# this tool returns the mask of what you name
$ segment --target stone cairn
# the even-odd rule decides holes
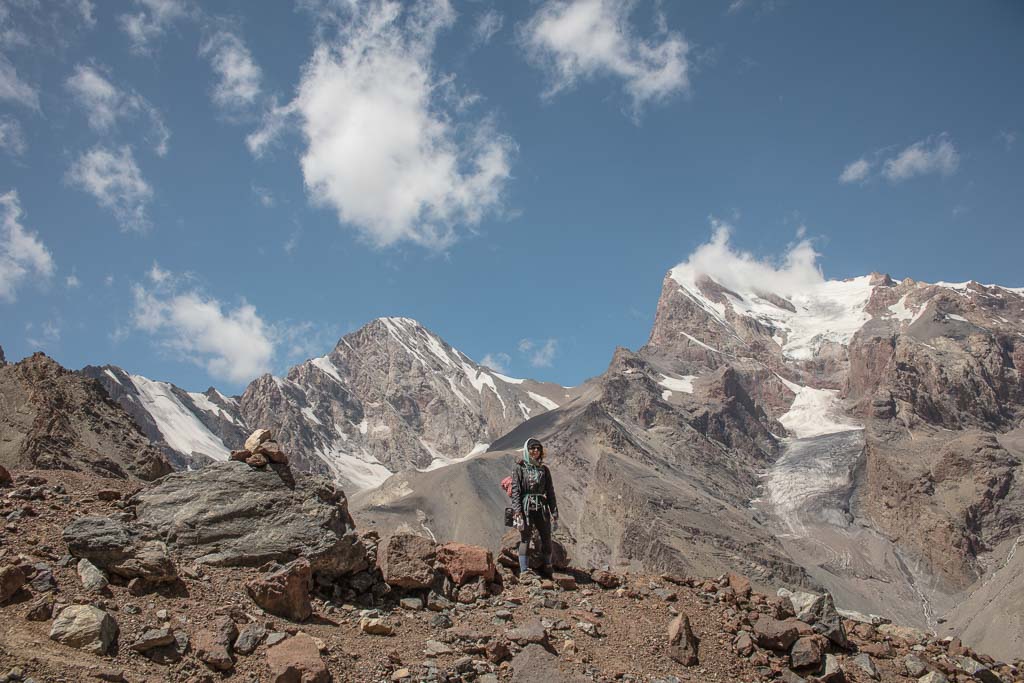
[[[282,449],[279,443],[274,440],[269,429],[257,429],[245,440],[244,449],[231,451],[230,460],[244,462],[254,468],[265,468],[269,463],[288,464],[290,458]]]

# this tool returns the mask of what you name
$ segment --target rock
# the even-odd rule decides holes
[[[137,652],[144,653],[154,648],[169,645],[175,642],[174,636],[170,629],[163,628],[161,629],[150,629],[141,634],[130,647],[130,649]]]
[[[379,546],[377,564],[385,580],[389,585],[406,589],[420,589],[429,588],[434,580],[435,546],[430,539],[411,534],[393,534]]]
[[[264,610],[272,614],[300,622],[309,618],[313,612],[309,595],[312,585],[312,573],[309,561],[304,558],[300,558],[250,581],[246,583],[246,590],[251,599]]]
[[[489,582],[494,580],[495,568],[493,557],[491,552],[482,547],[460,543],[451,542],[439,546],[436,551],[436,566],[449,576],[456,585],[462,586],[475,577],[482,577]]]
[[[264,457],[270,462],[281,464],[287,464],[290,460],[276,441],[271,440],[263,443],[258,447],[255,453]]]
[[[442,595],[434,591],[428,592],[427,601],[427,608],[432,611],[439,612],[453,607],[453,603]]]
[[[798,669],[819,668],[822,663],[825,652],[825,647],[826,643],[823,637],[815,635],[800,637],[794,644],[790,652],[791,668]]]
[[[782,653],[787,652],[797,639],[798,631],[794,624],[777,620],[764,614],[753,625],[754,640],[760,647]]]
[[[99,655],[105,655],[109,653],[118,633],[118,623],[106,612],[90,605],[70,605],[62,610],[53,623],[49,634],[50,638],[65,645]]]
[[[488,643],[485,649],[485,653],[487,660],[493,664],[498,664],[509,658],[511,654],[508,643],[501,639],[496,639]]]
[[[882,659],[892,659],[897,655],[891,643],[884,642],[870,642],[863,645],[859,646],[859,650],[868,654],[875,658]]]
[[[242,449],[243,450],[232,450],[229,457],[230,462],[231,461],[245,462],[252,454],[250,451]]]
[[[26,614],[26,619],[30,621],[48,621],[52,616],[54,605],[54,601],[52,597],[48,596],[41,596],[32,602]]]
[[[2,565],[0,568],[0,604],[6,603],[9,600],[24,586],[27,581],[27,575],[23,566],[19,565]]]
[[[822,672],[818,675],[817,680],[821,683],[844,683],[846,679],[843,671],[840,665],[838,658],[831,654],[826,654],[825,661]]]
[[[13,485],[13,479],[10,473],[4,466],[0,465],[0,487],[8,487]],[[0,361],[2,361],[2,349],[0,349]],[[0,365],[3,365],[3,362],[0,362]]]
[[[506,633],[506,637],[509,641],[517,643],[521,645],[536,644],[548,647],[548,636],[539,618],[531,618],[528,622],[510,630]]]
[[[78,575],[83,587],[86,591],[96,593],[101,592],[106,589],[109,584],[107,577],[94,565],[87,559],[84,558],[78,561],[77,570]]]
[[[454,651],[447,645],[435,640],[427,640],[425,643],[423,653],[428,657],[434,657],[451,654]]]
[[[315,639],[302,632],[268,649],[266,657],[272,683],[328,683],[330,677],[327,667],[322,658]]]
[[[814,602],[804,613],[809,619],[802,618],[798,613],[798,619],[812,625],[815,632],[825,636],[836,645],[841,648],[846,649],[850,647],[842,617],[838,614],[832,597],[829,593],[825,593],[820,600]]]
[[[423,602],[421,598],[408,597],[406,598],[402,598],[399,602],[401,608],[409,610],[418,611],[423,609]]]
[[[928,673],[919,679],[918,678],[918,683],[949,683],[947,676],[940,672],[936,671],[933,671]]]
[[[899,626],[894,624],[883,624],[876,626],[876,630],[880,635],[901,640],[909,644],[914,644],[924,642],[929,637],[924,632],[910,627]]]
[[[687,615],[680,613],[670,624],[668,628],[668,636],[669,656],[675,661],[685,666],[694,666],[699,663],[698,656],[699,641],[693,632]]]
[[[559,670],[557,657],[542,646],[534,644],[523,648],[511,661],[512,672],[511,682],[516,683],[570,683],[581,679],[567,675]]]
[[[520,532],[515,529],[508,529],[502,538],[500,551],[497,561],[512,569],[518,569],[518,545],[520,541]],[[536,571],[542,570],[544,565],[544,559],[541,554],[539,533],[535,530],[531,540],[528,555],[528,567]],[[569,568],[570,564],[565,546],[556,539],[552,539],[552,565],[554,569],[563,571]]]
[[[44,593],[55,592],[59,588],[51,568],[45,563],[38,563],[33,566],[35,573],[31,578],[29,583],[33,591],[37,593]]]
[[[876,666],[869,655],[865,653],[861,653],[848,660],[850,666],[854,667],[857,672],[875,681],[879,680],[880,676]]]
[[[231,618],[226,616],[218,619],[211,628],[200,631],[194,638],[194,648],[197,657],[213,669],[221,671],[228,671],[234,668],[234,659],[232,655],[232,647],[238,636],[238,630]]]
[[[271,439],[272,435],[269,429],[256,429],[246,440],[244,443],[244,449],[251,453],[255,453],[258,447],[265,442]]]
[[[115,501],[121,499],[121,493],[114,489],[101,489],[95,494],[98,500],[109,502]]]
[[[360,630],[364,633],[371,635],[389,636],[394,633],[394,628],[379,618],[362,617],[359,623]]]
[[[274,631],[276,632],[270,632],[266,637],[266,643],[268,647],[275,645],[280,642],[284,640],[288,637],[287,633]]]
[[[615,574],[603,570],[599,570],[591,574],[592,580],[602,587],[608,589],[613,589],[619,587],[621,584],[621,577]]]
[[[552,577],[552,579],[557,586],[563,590],[568,591],[576,590],[577,586],[576,578],[570,574],[555,572]]]
[[[917,678],[923,675],[927,670],[927,666],[925,662],[917,656],[913,654],[908,654],[903,660],[904,669],[909,677],[913,678]]]
[[[813,624],[815,611],[818,604],[824,600],[824,596],[801,591],[793,592],[786,589],[778,589],[778,596],[784,598],[788,598],[793,608],[796,618],[807,623]]]
[[[748,657],[753,653],[755,646],[752,638],[749,632],[745,631],[740,631],[737,635],[733,642],[733,649],[739,654],[744,657]]]
[[[126,579],[140,578],[152,583],[173,582],[177,577],[177,571],[164,543],[156,540],[144,540],[138,530],[129,527],[126,523],[113,518],[88,516],[75,520],[64,529],[62,535],[72,556],[89,560],[96,567]]]
[[[278,465],[262,470],[253,470],[242,463],[228,461],[210,464],[198,471],[172,473],[153,487],[135,496],[138,530],[147,537],[160,538],[189,561],[220,566],[259,566],[271,561],[288,562],[301,557],[308,558],[313,573],[333,578],[366,569],[366,552],[354,529],[344,494],[324,477],[296,473]]]
[[[752,591],[750,579],[745,576],[730,572],[728,575],[728,586],[733,589],[737,596],[744,599],[748,599]]]
[[[431,618],[430,623],[433,627],[446,629],[452,627],[452,621],[446,614],[436,614]]]
[[[269,463],[269,459],[261,453],[255,453],[246,459],[245,462],[249,466],[257,468],[265,468]]]
[[[411,677],[411,673],[410,669],[404,667],[395,670],[391,676],[391,681],[400,681]]]
[[[267,630],[262,625],[255,623],[251,623],[242,628],[234,644],[234,651],[244,655],[248,655],[255,651],[267,634]]]
[[[188,651],[190,646],[190,641],[188,636],[183,630],[175,630],[171,632],[172,638],[172,642],[159,646],[154,647],[143,653],[146,657],[157,664],[168,665],[179,662]]]

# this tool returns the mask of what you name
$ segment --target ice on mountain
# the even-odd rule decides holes
[[[534,401],[549,410],[553,410],[559,407],[559,405],[550,399],[539,394],[529,391],[527,391],[528,396]]]
[[[139,375],[131,375],[130,379],[137,389],[141,403],[153,418],[162,436],[171,448],[185,454],[200,453],[217,460],[227,460],[230,453],[221,440],[211,432],[189,409],[185,407],[173,393],[170,384],[151,380]]]
[[[778,377],[797,394],[788,412],[777,419],[791,434],[800,439],[847,431],[864,429],[861,425],[852,424],[843,417],[837,390],[818,389],[798,385]]]
[[[514,384],[522,384],[525,380],[523,379],[510,377],[494,372],[494,376],[500,380],[507,383]]]
[[[105,374],[109,376],[115,382],[120,385],[122,383],[121,382],[113,372],[108,368],[104,369]]]
[[[697,377],[693,375],[688,375],[676,378],[662,374],[662,379],[657,383],[671,391],[676,391],[693,394],[693,380]]]
[[[240,426],[237,420],[229,413],[220,406],[212,402],[205,394],[198,392],[188,392],[188,394],[197,408],[210,413],[227,420],[232,423]]]
[[[327,355],[322,357],[313,358],[310,362],[316,367],[341,384],[345,384],[344,383],[336,367]]]

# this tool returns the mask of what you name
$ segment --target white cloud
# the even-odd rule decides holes
[[[59,343],[61,336],[61,323],[59,319],[57,320],[46,321],[39,325],[38,330],[32,322],[26,324],[26,334],[32,336],[27,336],[26,341],[30,346],[38,349],[51,347]]]
[[[91,28],[95,26],[96,22],[94,13],[95,11],[95,4],[90,0],[78,0],[76,7],[80,16],[85,23],[86,27]]]
[[[885,161],[882,170],[882,175],[891,181],[895,182],[930,173],[939,173],[943,175],[950,175],[958,168],[959,156],[953,144],[945,134],[914,143],[903,150],[896,156]]]
[[[1001,140],[1007,150],[1011,149],[1015,143],[1018,137],[1018,133],[1016,131],[1008,130],[1003,130],[998,133],[998,139]]]
[[[188,9],[185,2],[181,0],[135,0],[135,5],[141,9],[136,13],[119,15],[118,20],[122,29],[128,36],[132,46],[132,50],[141,54],[147,54],[151,49],[151,42],[161,36],[164,32],[174,21],[184,18],[188,15]]]
[[[42,279],[49,278],[54,273],[54,263],[49,251],[36,234],[25,229],[21,223],[22,211],[17,193],[12,190],[0,196],[0,211],[2,215],[0,230],[0,301],[15,302],[17,288],[30,274]]]
[[[252,189],[253,193],[257,198],[262,206],[266,208],[271,208],[276,204],[273,196],[269,189],[252,184]]]
[[[493,9],[488,9],[479,15],[473,29],[473,40],[476,45],[482,45],[487,43],[502,29],[504,22],[504,18],[502,14]]]
[[[39,100],[37,90],[20,78],[14,65],[2,55],[0,55],[0,100],[8,100],[22,105],[34,110],[39,110]]]
[[[132,321],[135,328],[154,335],[164,347],[177,353],[187,360],[205,368],[212,377],[242,384],[262,373],[270,371],[274,348],[272,330],[257,313],[255,307],[243,301],[234,309],[227,308],[219,301],[195,291],[175,292],[163,289],[149,290],[138,284],[133,288],[135,302]]]
[[[498,208],[504,183],[509,177],[514,144],[487,121],[455,121],[459,106],[451,106],[451,80],[435,76],[431,61],[437,33],[453,24],[455,14],[446,0],[425,0],[412,4],[376,0],[354,7],[348,21],[339,22],[339,38],[319,44],[304,69],[296,98],[289,105],[271,107],[261,128],[246,140],[257,157],[289,124],[297,124],[305,137],[301,165],[307,190],[314,203],[333,209],[342,224],[353,226],[376,246],[383,247],[405,240],[441,250],[458,239],[457,226],[475,226],[487,212]]]
[[[557,350],[557,340],[550,338],[541,342],[528,339],[521,339],[518,345],[518,349],[521,353],[526,354],[531,365],[535,367],[550,367],[552,363]]]
[[[101,206],[113,212],[123,230],[144,231],[150,227],[146,206],[153,196],[153,190],[143,178],[134,158],[131,147],[125,145],[118,150],[97,146],[82,155],[74,162],[67,175],[67,181],[94,196]]]
[[[811,287],[823,282],[824,278],[817,263],[819,255],[814,249],[810,239],[803,238],[788,247],[780,259],[760,259],[749,253],[735,249],[730,243],[732,228],[729,224],[711,217],[712,237],[710,241],[697,247],[687,260],[676,267],[694,281],[701,275],[707,275],[721,285],[734,291],[767,291],[783,296],[790,296],[805,292]]]
[[[220,108],[231,111],[241,110],[254,104],[260,93],[262,73],[260,67],[254,63],[250,52],[241,39],[235,34],[225,31],[218,31],[204,40],[200,47],[200,54],[208,59],[219,79],[211,93],[212,100]]]
[[[80,281],[76,274],[73,272],[65,278],[65,283],[67,288],[72,289],[76,289],[80,287]]]
[[[147,277],[155,284],[160,285],[168,282],[171,276],[171,273],[161,268],[155,260],[147,273]]]
[[[657,16],[659,26],[655,36],[647,40],[638,37],[629,23],[629,15],[636,2],[614,0],[547,0],[523,28],[521,38],[529,57],[547,72],[550,84],[545,96],[551,96],[574,86],[578,81],[603,76],[612,76],[622,80],[626,91],[632,100],[635,117],[647,102],[662,100],[673,94],[687,92],[689,85],[687,54],[690,46],[679,33],[667,30],[663,16]]]
[[[17,120],[6,118],[0,118],[0,149],[15,155],[22,155],[26,149],[26,145],[21,127]]]
[[[507,374],[509,365],[511,361],[511,357],[507,354],[502,352],[498,352],[493,354],[489,353],[484,356],[480,364],[502,374]]]
[[[148,117],[151,126],[154,149],[158,155],[163,156],[167,153],[170,134],[159,111],[140,95],[132,90],[125,91],[118,88],[98,69],[91,66],[77,65],[72,75],[66,80],[65,85],[77,101],[85,110],[90,127],[101,133],[107,132],[116,126],[119,119],[131,118],[143,114]]]
[[[839,177],[839,182],[846,184],[858,182],[863,182],[869,175],[871,168],[871,164],[865,158],[860,158],[846,166]]]

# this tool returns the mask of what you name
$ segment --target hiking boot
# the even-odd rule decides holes
[[[540,576],[546,579],[552,579],[553,575],[553,569],[552,565],[548,564],[549,565],[544,565],[540,572]]]

